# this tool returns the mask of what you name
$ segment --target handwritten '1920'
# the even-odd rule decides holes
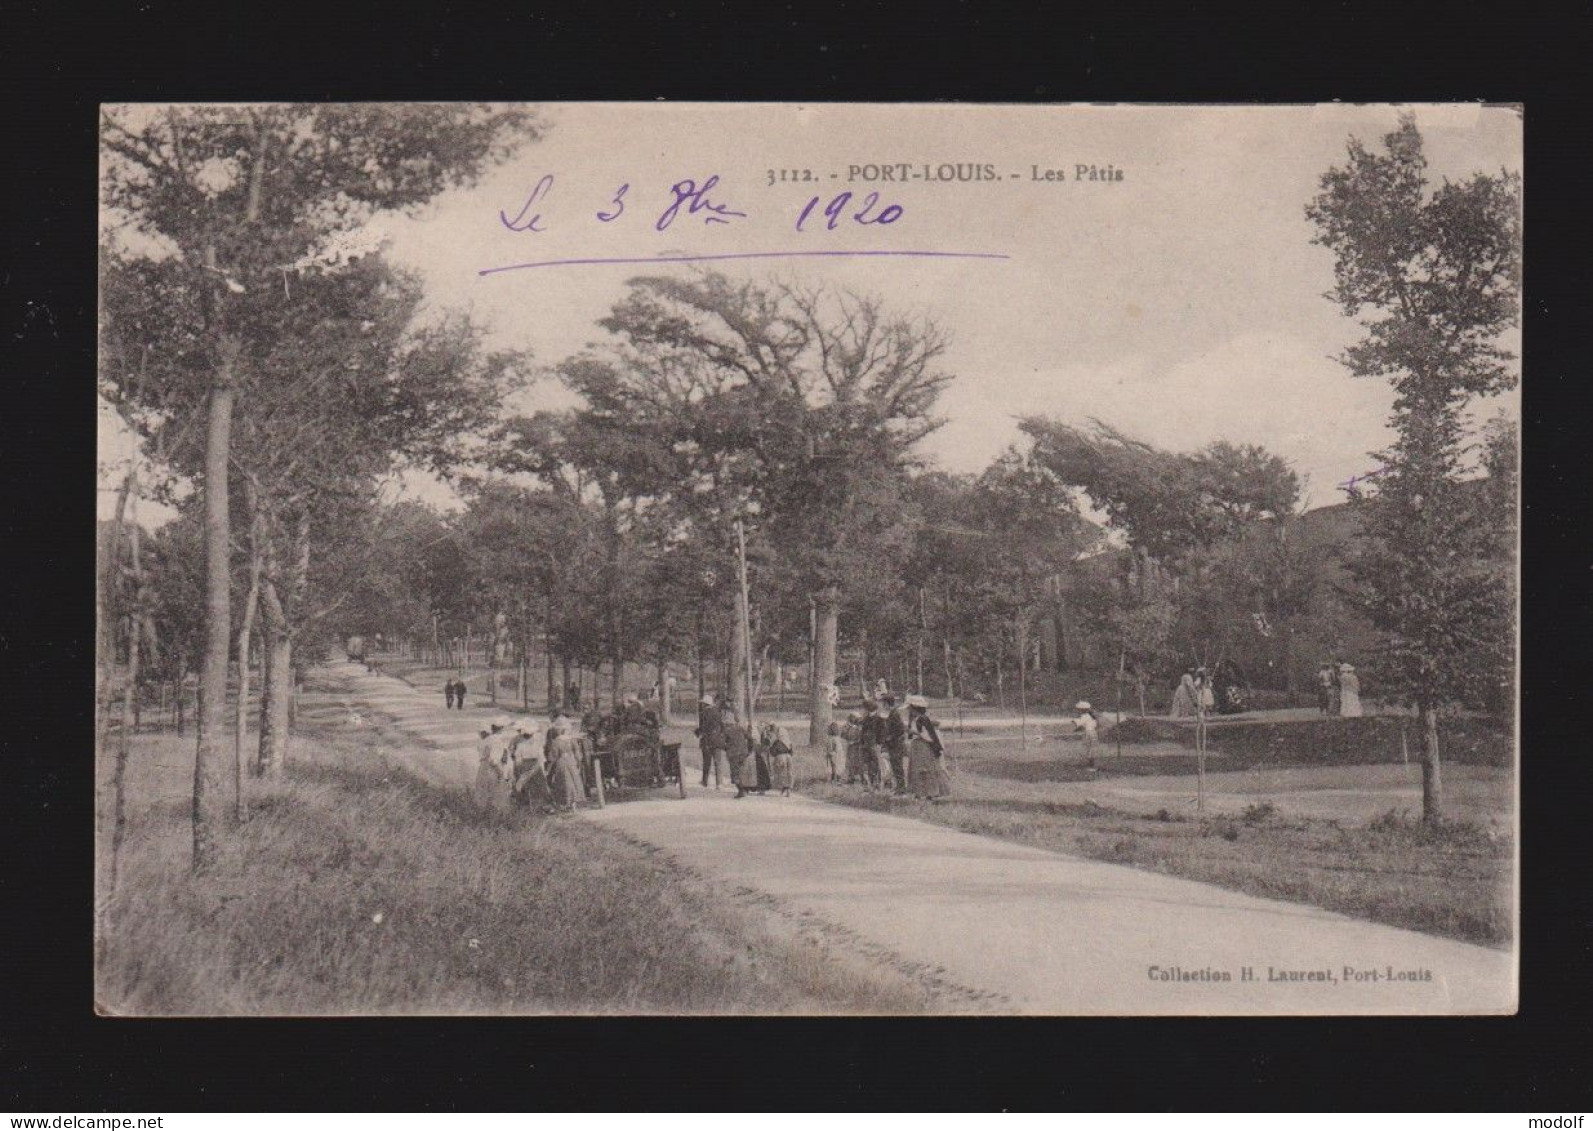
[[[704,224],[727,224],[747,217],[747,213],[723,201],[723,192],[718,201],[709,194],[719,192],[720,176],[714,173],[700,183],[689,178],[678,181],[669,190],[671,199],[654,221],[654,230],[665,231],[681,216],[701,218]],[[826,230],[833,231],[845,219],[861,225],[889,225],[901,218],[904,209],[898,204],[888,204],[880,209],[878,192],[870,192],[853,211],[853,193],[843,191],[830,199],[822,209]],[[499,210],[499,222],[511,232],[541,233],[546,230],[541,208],[553,190],[555,179],[553,174],[547,174],[536,181],[514,218]],[[631,186],[625,182],[614,192],[608,204],[594,214],[601,223],[613,223],[627,211],[626,198]],[[820,196],[812,196],[800,211],[794,226],[799,233],[822,201]]]

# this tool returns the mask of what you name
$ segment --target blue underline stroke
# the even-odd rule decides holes
[[[634,265],[758,259],[831,257],[895,257],[1008,260],[1012,256],[999,253],[914,250],[799,250],[641,257],[604,257],[543,260],[482,269],[477,274],[482,277],[505,272],[545,267],[589,265]]]

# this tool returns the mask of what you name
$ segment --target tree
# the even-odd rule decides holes
[[[1505,391],[1516,383],[1512,357],[1499,338],[1519,321],[1521,180],[1514,173],[1480,174],[1434,187],[1428,183],[1422,137],[1408,114],[1375,152],[1352,137],[1346,163],[1323,174],[1320,194],[1305,208],[1319,243],[1335,255],[1334,301],[1365,328],[1367,335],[1339,358],[1353,376],[1388,379],[1396,394],[1391,422],[1399,438],[1375,457],[1383,467],[1372,492],[1357,498],[1370,544],[1354,565],[1368,615],[1385,636],[1385,673],[1389,694],[1414,704],[1424,722],[1423,817],[1429,823],[1443,820],[1438,712],[1446,702],[1474,697],[1496,682],[1511,654],[1511,611],[1484,565],[1491,535],[1462,483],[1468,446],[1462,411],[1473,398]]]
[[[1127,542],[1131,557],[1104,593],[1097,594],[1089,618],[1095,630],[1113,640],[1120,667],[1131,669],[1142,698],[1147,680],[1168,664],[1186,639],[1194,652],[1190,661],[1216,663],[1227,640],[1250,624],[1264,583],[1245,584],[1267,536],[1255,531],[1268,527],[1277,538],[1299,501],[1299,478],[1286,461],[1260,447],[1217,441],[1192,454],[1161,450],[1096,420],[1088,430],[1032,416],[1019,424],[1035,441],[1033,458],[1065,484],[1081,489]]]
[[[1299,494],[1298,477],[1283,459],[1257,446],[1218,441],[1193,454],[1163,451],[1096,420],[1087,430],[1036,416],[1020,420],[1020,428],[1035,441],[1034,458],[1065,484],[1080,488],[1138,552],[1164,564],[1175,565],[1181,558],[1243,528],[1249,522],[1291,513]]]
[[[460,104],[400,107],[363,104],[248,107],[110,108],[101,117],[102,190],[107,212],[120,227],[108,238],[108,253],[164,274],[182,323],[171,336],[142,338],[163,353],[157,409],[204,420],[201,475],[206,511],[206,632],[202,664],[200,734],[194,774],[193,864],[199,870],[212,859],[225,752],[224,718],[231,633],[229,476],[234,404],[251,382],[251,363],[283,322],[273,317],[276,294],[291,291],[291,273],[346,254],[340,243],[379,210],[415,208],[452,186],[469,183],[483,167],[535,132],[536,124],[525,112]],[[122,370],[112,343],[109,382]],[[120,341],[137,343],[136,332]]]
[[[938,426],[932,407],[949,377],[936,368],[947,339],[932,323],[891,315],[874,299],[832,291],[734,281],[707,272],[690,278],[648,277],[632,280],[630,293],[601,324],[614,336],[605,348],[561,365],[561,377],[588,404],[582,416],[614,453],[622,443],[654,501],[673,507],[692,536],[729,558],[735,521],[791,576],[801,577],[815,605],[817,623],[810,740],[822,742],[830,711],[822,687],[834,679],[838,616],[850,562],[891,525],[875,505],[855,505],[873,483],[906,473],[914,444]],[[735,632],[731,695],[740,702],[743,661],[751,643]]]

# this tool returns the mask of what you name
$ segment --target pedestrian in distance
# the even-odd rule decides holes
[[[1093,771],[1096,767],[1095,755],[1098,731],[1098,715],[1089,702],[1081,699],[1075,706],[1077,715],[1074,721],[1074,727],[1081,735],[1087,767]]]
[[[1335,673],[1333,667],[1330,663],[1322,663],[1317,674],[1317,691],[1319,712],[1324,716],[1330,716],[1333,712],[1333,706],[1335,679]]]
[[[460,673],[456,678],[455,687],[455,693],[456,705],[458,709],[464,710],[466,706],[466,699],[468,688]]]
[[[1215,705],[1215,697],[1211,678],[1206,668],[1202,666],[1196,669],[1194,677],[1194,684],[1196,692],[1196,705],[1197,713],[1201,715],[1208,715]]]
[[[1362,717],[1364,711],[1360,693],[1360,682],[1354,666],[1348,663],[1342,663],[1339,668],[1339,712],[1342,717]]]
[[[1193,670],[1185,670],[1173,694],[1169,715],[1173,718],[1189,718],[1195,716],[1197,708],[1197,690],[1195,684],[1195,674]]]
[[[904,724],[909,748],[910,780],[913,795],[937,804],[950,797],[950,780],[945,767],[944,746],[939,734],[938,725],[928,714],[929,703],[924,696],[914,694],[907,698],[908,716]]]
[[[455,683],[451,676],[445,683],[444,691],[445,693],[445,709],[450,710],[454,708],[455,704]]]

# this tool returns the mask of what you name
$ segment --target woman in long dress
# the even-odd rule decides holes
[[[861,745],[861,726],[863,719],[862,713],[853,711],[848,717],[845,725],[842,730],[842,737],[845,744],[845,780],[847,784],[854,784],[863,779],[863,767]]]
[[[581,782],[579,765],[580,753],[580,739],[561,727],[550,729],[551,742],[548,753],[549,758],[548,771],[554,805],[562,811],[573,811],[577,802],[584,799],[584,789]]]
[[[514,773],[513,795],[526,805],[543,808],[551,804],[551,794],[545,768],[543,753],[536,724],[531,719],[520,719],[516,727],[518,736],[511,748],[511,763]]]
[[[1346,663],[1340,666],[1339,691],[1340,715],[1344,717],[1363,717],[1363,708],[1360,696],[1360,684],[1353,665]]]
[[[938,725],[929,717],[927,700],[923,696],[911,695],[907,701],[909,710],[907,724],[911,790],[914,795],[937,803],[950,796],[950,784],[944,761],[944,748],[938,732]]]
[[[1180,682],[1173,695],[1170,711],[1170,718],[1183,718],[1194,717],[1196,713],[1196,688],[1193,673],[1186,671],[1181,678]]]
[[[762,744],[770,761],[770,788],[779,789],[782,796],[789,796],[793,785],[793,750],[787,730],[783,725],[771,722],[765,725]]]
[[[745,726],[738,720],[733,718],[727,721],[725,728],[725,740],[727,756],[730,763],[732,780],[737,787],[736,799],[743,797],[749,792],[757,791],[759,787],[757,768],[757,758],[751,748],[751,742]]]

